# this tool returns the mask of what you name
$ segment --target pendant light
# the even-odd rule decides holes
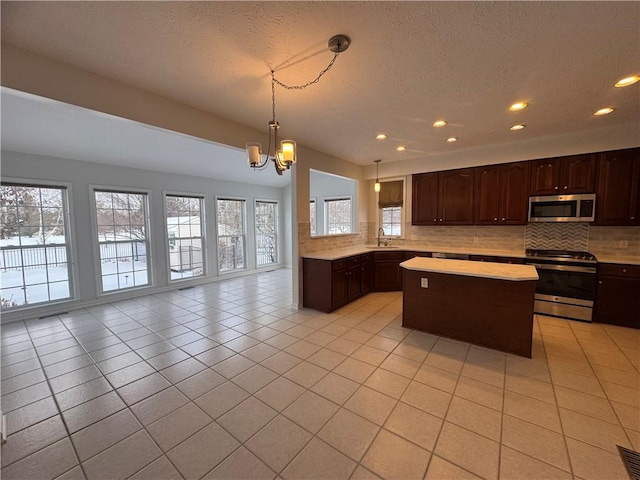
[[[381,161],[381,159],[379,159],[374,161],[375,164],[376,162],[376,180],[374,186],[374,191],[379,194],[381,187],[379,180],[379,172],[378,170],[379,164]]]

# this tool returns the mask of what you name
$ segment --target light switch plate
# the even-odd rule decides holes
[[[421,287],[424,288],[428,288],[428,278],[421,278]]]

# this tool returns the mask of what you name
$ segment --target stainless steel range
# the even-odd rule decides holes
[[[560,250],[542,250],[526,249],[525,263],[536,267],[539,277],[536,287],[534,310],[537,313],[585,321],[592,321],[592,312],[596,291],[596,269],[597,261],[594,255],[587,252],[576,252]]]

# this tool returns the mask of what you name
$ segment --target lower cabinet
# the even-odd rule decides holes
[[[594,320],[598,322],[640,328],[640,266],[615,264],[598,264],[598,280]]]
[[[397,252],[377,251],[374,254],[374,282],[373,289],[376,291],[401,291],[403,286],[402,277],[402,270],[399,265],[405,260],[405,251],[399,251]]]

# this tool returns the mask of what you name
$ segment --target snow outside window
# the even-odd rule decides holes
[[[0,260],[1,308],[5,310],[71,298],[71,272],[68,223],[67,190],[63,187],[11,184],[3,182],[0,188],[0,242],[1,256]]]
[[[165,195],[165,207],[170,273],[170,280],[176,280],[204,275],[204,230],[203,205],[204,199],[200,197],[173,195]]]
[[[338,198],[336,199],[329,199],[325,200],[325,215],[326,227],[325,234],[342,234],[351,233],[352,229],[352,217],[351,198]]]
[[[229,199],[219,198],[216,203],[217,215],[218,255],[218,264],[220,272],[224,272],[242,269],[246,268],[245,241],[246,234],[245,223],[245,200]]]
[[[255,206],[256,249],[256,263],[258,267],[266,265],[274,264],[278,263],[277,250],[278,252],[277,237],[278,202],[256,201]]]
[[[150,269],[148,229],[148,195],[144,193],[137,193],[118,191],[94,190],[96,212],[97,236],[99,251],[102,292],[107,292],[148,285],[150,281]]]

